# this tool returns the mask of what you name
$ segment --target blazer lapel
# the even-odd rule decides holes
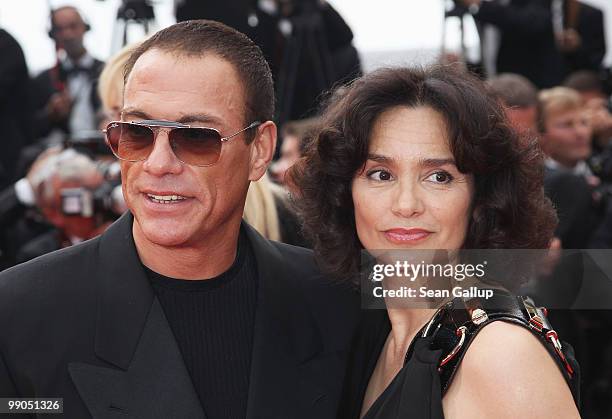
[[[78,391],[94,418],[123,417],[148,418],[205,418],[204,413],[186,368],[179,349],[162,309],[147,279],[136,250],[131,232],[133,217],[127,212],[100,238],[97,281],[99,298],[97,310],[95,352],[98,358],[113,366],[107,367],[78,363],[71,363],[68,370]]]
[[[97,310],[95,348],[96,356],[104,362],[96,365],[75,362],[69,365],[69,372],[78,391],[94,418],[205,418],[204,413],[171,330],[138,258],[131,231],[133,218],[128,212],[109,228],[99,241],[99,265],[91,270],[96,272],[99,300]],[[257,262],[259,283],[247,410],[247,419],[334,417],[336,404],[329,396],[334,390],[325,387],[330,383],[325,378],[340,365],[336,348],[324,348],[320,326],[313,314],[314,307],[307,301],[299,282],[288,268],[291,261],[286,261],[277,248],[244,223]]]
[[[291,286],[291,274],[287,269],[287,265],[292,262],[284,260],[278,249],[245,224],[246,230],[257,260],[259,283],[258,302],[255,323],[254,339],[247,412],[247,419],[264,418],[273,418],[322,417],[314,413],[317,404],[323,402],[328,395],[320,383],[327,372],[327,363],[335,361],[329,358],[319,359],[318,355],[323,352],[323,346],[318,326],[299,288]]]

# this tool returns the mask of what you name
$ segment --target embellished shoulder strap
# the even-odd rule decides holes
[[[547,318],[547,310],[542,307],[537,307],[531,298],[513,295],[507,291],[495,289],[492,297],[486,299],[477,297],[468,299],[456,298],[442,306],[422,331],[422,337],[433,336],[433,349],[442,349],[442,355],[438,370],[440,375],[442,394],[445,394],[453,379],[458,367],[466,352],[478,332],[488,324],[495,321],[503,321],[519,325],[531,331],[543,344],[556,362],[571,389],[575,399],[578,404],[578,383],[574,357],[569,356]]]

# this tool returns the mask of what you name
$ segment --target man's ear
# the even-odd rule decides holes
[[[251,146],[250,169],[249,180],[255,181],[261,178],[267,170],[269,164],[273,158],[276,146],[277,136],[277,128],[274,122],[270,121],[266,121],[259,126],[254,140]]]

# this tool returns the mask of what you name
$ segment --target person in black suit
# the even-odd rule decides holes
[[[604,57],[606,54],[606,44],[603,11],[597,8],[576,0],[565,0],[564,3],[566,12],[564,15],[566,27],[560,36],[559,45],[565,59],[565,62],[567,75],[580,70],[589,70],[597,72],[601,70]]]
[[[180,22],[193,19],[209,19],[218,21],[244,33],[247,33],[249,29],[248,21],[248,17],[254,2],[250,0],[227,0],[222,2],[216,1],[186,0],[179,0],[175,2],[176,6],[175,13],[177,22]]]
[[[494,59],[496,70],[490,76],[500,73],[515,73],[525,76],[539,88],[553,87],[561,83],[565,74],[563,58],[557,47],[553,25],[553,17],[551,11],[551,0],[496,0],[492,1],[474,0],[459,0],[460,3],[467,7],[477,23],[490,25],[498,31],[496,36],[485,36],[482,47],[488,50],[494,42],[497,52]]]
[[[361,75],[361,64],[359,56],[353,44],[353,32],[341,15],[329,2],[320,0],[288,1],[277,0],[273,2],[260,2],[254,13],[256,25],[251,28],[249,33],[262,50],[271,67],[275,82],[278,105],[278,114],[276,120],[282,125],[289,121],[314,116],[323,92],[346,83]]]
[[[592,130],[582,99],[577,91],[564,87],[557,87],[539,92],[538,117],[538,125],[541,146],[546,155],[544,185],[547,195],[555,205],[559,218],[559,222],[555,236],[560,238],[564,249],[582,249],[587,247],[591,236],[601,219],[601,205],[594,192],[601,182],[593,173],[587,163],[587,159],[592,152],[591,139]]]
[[[57,159],[60,152],[59,148],[51,148],[40,154],[28,171],[27,175],[13,184],[0,191],[0,271],[16,264],[17,256],[22,246],[36,237],[40,234],[47,233],[51,227],[35,209],[37,204],[36,194],[41,185],[45,181],[52,169],[57,163]]]
[[[73,134],[83,131],[93,130],[97,129],[96,116],[100,103],[96,89],[97,79],[103,67],[103,63],[90,55],[86,49],[83,42],[86,33],[90,28],[77,9],[71,6],[64,6],[51,11],[50,17],[51,27],[48,35],[55,41],[58,58],[55,66],[44,71],[34,78],[32,84],[32,104],[35,110],[34,123],[34,137],[38,139],[47,136],[54,130],[66,134]]]
[[[428,68],[382,68],[356,81],[324,109],[321,123],[303,157],[288,173],[296,188],[297,205],[321,266],[342,280],[360,282],[364,308],[386,308],[386,315],[375,309],[364,315],[364,324],[355,343],[342,406],[342,418],[385,419],[424,418],[578,418],[579,380],[571,354],[559,356],[563,343],[538,345],[527,316],[519,320],[527,306],[516,306],[507,322],[497,310],[505,306],[486,297],[441,298],[425,298],[424,291],[459,285],[430,272],[408,273],[399,267],[417,263],[432,266],[448,263],[447,250],[456,261],[490,261],[483,278],[507,289],[518,289],[521,275],[506,249],[540,249],[549,245],[556,222],[554,209],[542,191],[541,165],[542,157],[534,140],[522,140],[506,119],[497,98],[487,93],[481,81],[457,68],[437,66]],[[503,268],[490,271],[492,257],[471,257],[457,249],[494,249],[506,260]],[[469,337],[473,326],[482,327],[474,341]],[[447,330],[444,318],[454,322]],[[485,312],[484,322],[475,316]]]
[[[0,63],[0,126],[2,126],[2,151],[0,155],[0,188],[4,188],[16,180],[16,162],[22,148],[29,143],[31,135],[30,128],[31,124],[30,119],[31,112],[27,98],[29,90],[29,75],[23,52],[17,41],[5,30],[0,29],[0,52],[2,56]]]
[[[199,20],[179,23],[160,31],[135,49],[127,63],[122,120],[109,123],[106,140],[121,161],[122,187],[129,211],[99,237],[39,258],[0,273],[0,395],[6,397],[64,397],[64,417],[221,418],[335,418],[351,340],[359,309],[358,295],[348,287],[326,280],[318,271],[310,251],[265,240],[241,219],[249,182],[261,178],[271,160],[276,142],[276,127],[272,121],[274,94],[269,68],[259,49],[246,36],[218,22]]]

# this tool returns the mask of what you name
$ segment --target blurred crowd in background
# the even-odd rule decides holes
[[[89,54],[83,42],[90,27],[85,16],[74,6],[54,8],[49,17],[48,35],[55,41],[57,60],[54,66],[34,76],[29,73],[20,44],[7,32],[0,29],[0,121],[3,128],[0,161],[0,270],[96,236],[126,210],[122,197],[119,165],[105,143],[103,131],[109,122],[120,119],[123,85],[123,66],[134,45],[129,45],[104,63]],[[440,54],[440,64],[460,66],[483,77],[505,107],[509,123],[526,136],[538,138],[547,157],[544,166],[545,190],[557,209],[559,224],[552,249],[612,249],[612,118],[610,70],[602,65],[606,52],[605,21],[612,18],[596,8],[575,0],[450,0],[445,14],[449,18],[471,17],[477,23],[482,53],[477,61],[460,52]],[[244,217],[266,237],[308,247],[308,241],[301,233],[299,217],[292,210],[286,172],[301,156],[317,126],[317,113],[321,102],[362,73],[359,54],[353,43],[353,32],[342,17],[330,4],[319,0],[229,0],[214,2],[184,0],[177,3],[176,20],[200,18],[219,20],[248,34],[261,48],[269,62],[275,79],[277,104],[276,121],[281,129],[276,158],[266,177],[250,186]],[[580,317],[583,333],[573,342],[584,371],[586,418],[611,417],[612,335],[608,331],[612,325],[610,314]],[[121,18],[147,24],[153,17],[146,1],[123,1]],[[589,345],[586,333],[597,333],[597,345]]]

